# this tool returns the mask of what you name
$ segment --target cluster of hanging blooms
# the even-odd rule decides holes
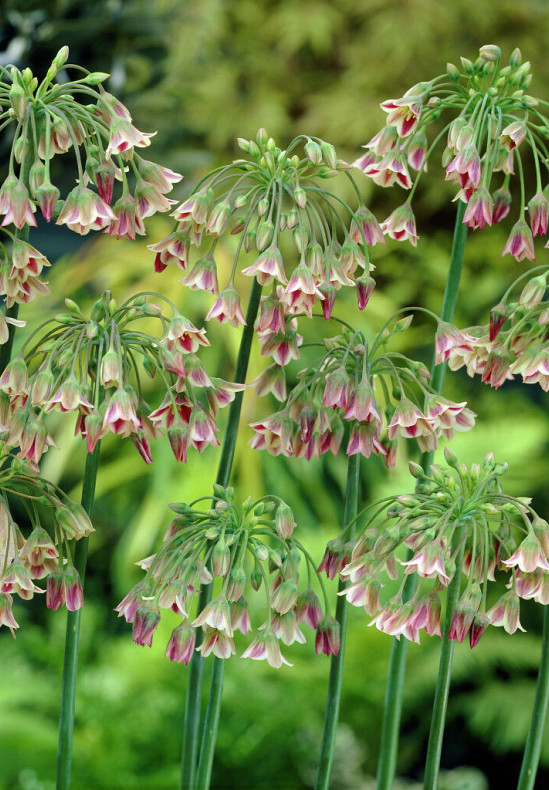
[[[255,140],[239,139],[239,146],[249,157],[215,169],[203,178],[190,196],[172,213],[177,222],[175,230],[159,242],[148,247],[156,253],[155,268],[158,273],[173,263],[186,272],[181,282],[192,289],[201,289],[217,297],[207,317],[236,326],[245,323],[235,282],[242,252],[255,256],[255,260],[241,270],[244,275],[255,277],[262,286],[271,286],[271,298],[281,304],[286,315],[310,314],[316,303],[321,302],[325,315],[329,318],[337,291],[343,286],[356,286],[360,307],[365,305],[364,291],[373,287],[367,246],[385,240],[376,219],[363,204],[355,212],[338,196],[326,189],[321,182],[343,171],[352,182],[348,165],[339,161],[333,146],[317,138],[299,136],[292,141],[286,150],[281,150],[264,129],[259,129]],[[217,242],[226,233],[240,236],[230,277],[220,292],[214,255]],[[191,246],[204,247],[205,254],[190,265]]]
[[[73,564],[69,542],[88,536],[93,530],[87,514],[81,506],[73,502],[55,485],[37,476],[29,462],[11,457],[5,442],[0,442],[0,624],[7,626],[12,632],[19,627],[12,610],[14,594],[27,601],[36,594],[46,592],[46,605],[52,610],[64,604],[71,612],[83,606],[83,594],[79,575]],[[46,579],[46,591],[35,583]]]
[[[490,312],[489,324],[460,330],[450,324],[439,324],[436,340],[437,363],[447,361],[450,368],[455,371],[464,366],[470,376],[481,375],[482,381],[497,389],[507,380],[514,379],[515,375],[520,375],[525,384],[538,384],[545,392],[549,391],[549,346],[547,326],[549,322],[549,304],[545,298],[546,290],[547,267],[543,273],[529,279],[520,294],[518,301],[509,301],[509,296],[519,281],[524,279],[524,275],[512,284],[502,299]]]
[[[510,634],[523,629],[520,623],[520,599],[532,599],[543,604],[549,604],[549,524],[530,507],[528,498],[515,498],[504,493],[501,478],[508,465],[495,462],[492,452],[486,456],[482,465],[474,464],[469,468],[459,462],[454,452],[445,447],[446,466],[432,464],[427,476],[418,464],[410,463],[410,471],[417,480],[415,494],[392,497],[368,507],[373,513],[364,523],[356,540],[346,544],[345,535],[328,545],[320,570],[333,577],[337,572],[348,583],[342,593],[351,604],[363,608],[373,619],[370,624],[389,634],[419,642],[420,631],[441,636],[441,594],[458,574],[459,578],[459,599],[452,616],[448,637],[461,642],[468,638],[473,648],[489,625],[502,626]],[[495,571],[506,573],[508,590],[488,608],[489,584],[499,578]],[[404,602],[402,594],[407,575],[416,573],[420,580],[411,600]],[[404,570],[398,591],[382,602],[383,581],[388,577],[392,589],[399,578],[399,565]],[[414,552],[408,561],[402,561],[404,547]],[[380,519],[380,504],[385,515]]]
[[[239,506],[235,501],[233,489],[215,485],[213,497],[203,497],[190,504],[171,504],[177,514],[170,525],[158,553],[138,563],[146,572],[145,578],[134,586],[117,608],[118,613],[133,625],[133,639],[137,644],[151,646],[154,633],[161,619],[161,609],[172,610],[181,620],[172,632],[165,655],[173,661],[188,663],[196,649],[204,657],[212,653],[225,660],[235,653],[234,635],[238,631],[247,636],[252,628],[247,595],[257,593],[256,598],[264,600],[265,621],[257,628],[258,633],[243,652],[242,657],[267,660],[270,665],[278,668],[288,663],[281,653],[280,642],[286,645],[306,642],[301,626],[306,625],[315,630],[315,652],[337,655],[339,648],[339,624],[329,613],[322,581],[317,577],[311,558],[294,535],[295,523],[292,511],[279,497],[264,497],[254,502],[248,499]],[[201,610],[197,607],[201,585],[212,585],[213,597]],[[318,579],[325,604],[324,609],[312,585],[312,579]],[[301,563],[306,567],[307,586],[300,586]],[[196,630],[201,629],[203,639],[197,647]],[[212,506],[200,509],[206,499]]]
[[[18,355],[9,363],[0,377],[0,426],[8,446],[19,449],[19,457],[38,463],[45,450],[53,443],[46,426],[46,416],[53,411],[76,413],[76,432],[85,439],[88,452],[93,452],[98,441],[110,432],[131,439],[146,462],[152,461],[149,441],[166,432],[177,461],[186,461],[188,448],[193,447],[201,451],[209,445],[218,445],[216,418],[220,407],[228,404],[243,385],[231,384],[208,375],[197,354],[199,347],[209,345],[204,329],[199,329],[178,312],[169,299],[152,293],[154,299],[162,300],[163,307],[151,300],[149,294],[138,294],[120,305],[107,292],[93,305],[89,319],[85,317],[76,302],[66,299],[67,311],[44,323],[26,341]],[[151,410],[144,398],[143,374],[150,378],[157,376],[164,385],[164,399],[158,408]],[[155,324],[161,333],[149,336],[143,329],[144,320]]]
[[[2,129],[12,136],[8,175],[0,187],[0,213],[3,229],[12,224],[18,231],[38,225],[35,217],[38,208],[47,222],[53,220],[80,234],[86,234],[91,230],[103,230],[114,236],[132,239],[145,233],[143,220],[156,212],[169,210],[175,202],[165,197],[182,176],[139,156],[135,149],[149,146],[152,134],[140,132],[132,123],[132,117],[125,106],[100,85],[110,75],[67,64],[69,49],[64,46],[56,55],[41,84],[28,68],[21,72],[15,67],[3,68],[0,89]],[[38,278],[42,267],[48,265],[47,259],[31,246],[15,239],[13,233],[5,231],[13,242],[12,250],[0,249],[0,295],[5,295],[10,304],[27,302],[38,292],[47,292],[47,284]],[[74,155],[77,183],[62,200],[60,191],[53,181],[52,163],[55,157],[68,153]],[[65,77],[71,71],[76,71],[77,79],[56,82],[56,76],[61,69]],[[120,194],[115,194],[115,180],[121,184]]]
[[[324,354],[298,375],[298,382],[290,393],[281,410],[253,424],[255,435],[250,442],[255,449],[267,449],[271,454],[309,458],[331,451],[335,456],[347,434],[347,455],[359,453],[366,457],[375,454],[383,457],[388,467],[395,464],[398,437],[415,439],[423,452],[436,449],[440,436],[450,440],[456,431],[469,430],[474,424],[474,415],[464,402],[455,403],[435,393],[430,384],[430,374],[422,363],[412,360],[401,353],[387,350],[388,341],[394,334],[406,330],[413,317],[408,316],[395,322],[391,318],[371,343],[367,342],[363,333],[346,325],[340,335],[324,339]],[[284,369],[273,364],[255,382],[257,394],[272,393],[282,401],[285,397]]]
[[[427,169],[427,161],[441,138],[446,135],[446,146],[441,157],[447,180],[458,188],[456,198],[467,204],[463,220],[470,229],[480,229],[506,218],[511,206],[510,179],[516,170],[520,183],[520,202],[514,224],[502,254],[511,254],[519,261],[525,258],[535,261],[533,237],[547,234],[549,189],[542,179],[542,167],[548,169],[546,141],[549,120],[539,109],[539,101],[527,93],[531,81],[530,64],[522,61],[520,50],[514,49],[507,66],[500,67],[501,53],[497,45],[482,46],[475,62],[461,57],[461,69],[449,63],[446,73],[413,86],[400,98],[385,101],[380,105],[387,114],[386,126],[365,145],[366,151],[354,164],[381,186],[397,185],[411,190],[408,198],[381,226],[384,233],[395,239],[417,242],[417,232],[411,201],[421,173]],[[529,148],[535,167],[535,193],[526,204],[522,161]],[[434,123],[437,136],[432,143],[428,143],[427,130]],[[447,114],[451,117],[440,132],[441,118]],[[413,180],[409,168],[418,172]]]

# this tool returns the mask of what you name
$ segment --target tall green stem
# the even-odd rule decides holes
[[[459,545],[459,549],[456,559],[456,567],[454,575],[448,589],[444,627],[442,637],[442,643],[430,731],[427,752],[424,782],[424,790],[437,790],[439,769],[450,684],[454,645],[454,640],[449,639],[449,633],[454,612],[459,598],[465,542],[463,538],[465,529],[465,522],[458,524],[454,536],[454,551]]]
[[[549,699],[549,608],[544,606],[544,615],[541,659],[538,674],[538,679],[534,704],[531,721],[526,743],[521,770],[516,790],[533,790],[538,766]]]
[[[194,782],[198,752],[198,735],[203,674],[203,659],[201,654],[195,651],[191,660],[186,702],[181,765],[180,790],[194,790]],[[205,788],[209,784],[221,702],[223,679],[223,661],[214,656],[213,664],[210,695],[200,756],[199,776],[202,782],[206,781]],[[229,482],[235,450],[242,404],[243,392],[238,392],[230,405],[216,481],[220,485],[227,486]],[[262,287],[254,278],[246,314],[246,325],[243,330],[235,370],[234,383],[245,383],[254,332],[254,325],[258,312]],[[202,589],[198,605],[200,612],[205,607],[211,597],[211,585],[206,585]],[[203,640],[200,630],[197,634],[197,648]],[[216,721],[213,727],[211,721]]]
[[[403,688],[408,645],[406,639],[398,640],[394,638],[392,646],[388,674],[382,726],[377,781],[377,790],[392,790],[395,776],[402,705]],[[441,319],[449,322],[453,320],[456,308],[467,233],[467,228],[463,221],[466,205],[460,201],[457,210],[449,268],[442,305]],[[433,361],[431,372],[431,383],[435,392],[442,394],[446,365],[435,366]],[[416,580],[413,574],[406,584],[403,594],[404,600],[409,600],[415,591]],[[421,463],[426,472],[432,462],[433,453],[422,453]]]
[[[220,712],[223,687],[225,661],[215,656],[213,663],[209,697],[204,724],[200,755],[195,786],[195,790],[208,790],[210,783]]]
[[[72,612],[68,611],[67,618],[59,727],[57,763],[57,777],[56,790],[68,790],[70,786],[76,688],[81,609]],[[99,441],[93,453],[88,453],[86,457],[81,503],[88,516],[92,517],[99,458]],[[88,538],[84,537],[76,543],[74,553],[74,565],[79,574],[83,587],[88,551]]]
[[[333,655],[331,661],[320,754],[315,790],[328,790],[334,752],[336,733],[338,721],[341,695],[348,614],[348,604],[344,595],[338,597],[336,608],[336,619],[340,626],[340,648],[337,656]],[[356,517],[358,510],[358,503],[360,454],[350,455],[348,460],[344,520],[345,527]],[[339,581],[338,592],[342,592],[349,583]],[[348,534],[351,541],[354,536],[354,526]]]

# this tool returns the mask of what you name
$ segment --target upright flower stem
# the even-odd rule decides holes
[[[459,598],[465,542],[463,538],[465,529],[465,522],[459,524],[454,534],[455,548],[460,547],[456,559],[456,567],[454,575],[448,587],[444,627],[442,637],[442,643],[430,731],[427,751],[424,782],[424,790],[437,790],[439,770],[449,691],[454,647],[454,640],[449,639],[449,635],[453,614]]]
[[[195,776],[198,753],[198,733],[200,721],[201,694],[203,675],[203,659],[200,653],[195,651],[191,660],[186,702],[181,765],[180,790],[195,790]],[[201,787],[208,788],[210,780],[221,703],[224,661],[214,656],[213,663],[210,694],[200,754],[200,764],[198,770],[198,781],[202,782]],[[243,392],[238,392],[230,405],[216,481],[220,485],[227,486],[229,482],[235,450],[242,404]],[[236,365],[234,379],[234,383],[245,383],[254,331],[254,325],[258,312],[262,288],[254,277],[246,314],[246,324],[243,329]],[[201,592],[198,605],[200,611],[205,607],[211,597],[211,585],[205,585]],[[197,647],[202,642],[202,633],[197,632]]]
[[[56,790],[68,790],[70,786],[76,688],[81,609],[67,613],[67,619],[60,712],[57,763],[57,777]],[[88,516],[92,517],[99,458],[99,441],[93,453],[88,453],[86,457],[81,503]],[[74,565],[79,575],[83,587],[88,551],[88,538],[84,537],[75,544]]]
[[[549,609],[545,605],[544,610],[543,632],[542,639],[542,651],[539,669],[535,700],[518,783],[517,790],[533,790],[538,766],[549,699]]]
[[[394,637],[390,658],[384,706],[377,779],[377,790],[392,790],[396,771],[396,764],[402,707],[403,688],[408,646],[406,639],[399,640]],[[449,269],[445,289],[441,313],[441,319],[449,322],[453,320],[456,308],[467,234],[467,228],[463,221],[466,204],[460,201],[457,209]],[[435,366],[433,361],[431,372],[431,384],[436,393],[442,394],[446,365]],[[409,600],[415,591],[416,581],[415,576],[411,575],[405,586],[403,593],[404,600]],[[426,472],[432,462],[433,452],[422,453],[421,464]]]
[[[210,783],[220,712],[222,695],[225,663],[223,659],[214,656],[210,686],[210,692],[204,724],[199,761],[195,786],[195,790],[208,790]]]
[[[336,608],[336,619],[340,626],[340,648],[337,656],[332,655],[331,661],[319,762],[315,786],[315,790],[328,790],[333,759],[341,696],[348,613],[348,603],[344,595],[338,597]],[[358,502],[360,454],[350,455],[348,460],[344,518],[344,526],[348,525],[356,517],[358,510]],[[339,581],[338,592],[342,592],[348,583]],[[354,536],[354,525],[349,533],[350,541]]]

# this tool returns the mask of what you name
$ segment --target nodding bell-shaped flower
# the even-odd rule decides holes
[[[459,582],[460,596],[451,618],[449,638],[462,643],[468,636],[471,647],[476,645],[489,624],[503,627],[509,634],[522,629],[519,619],[520,598],[532,599],[545,604],[549,601],[549,570],[544,545],[549,545],[549,527],[531,508],[527,499],[511,497],[504,493],[501,479],[507,465],[496,462],[491,452],[482,463],[466,467],[449,448],[445,448],[446,466],[432,464],[426,473],[418,464],[411,464],[410,470],[416,481],[415,493],[395,497],[389,507],[374,502],[365,512],[364,523],[358,530],[351,559],[340,573],[342,580],[351,582],[341,593],[352,604],[363,608],[374,617],[370,624],[389,634],[419,642],[419,630],[440,636],[441,590],[449,584]],[[404,604],[399,592],[384,603],[380,598],[381,580],[385,574],[392,580],[398,580],[397,558],[404,569],[404,575],[415,573],[421,578],[413,598]],[[493,582],[496,562],[501,571],[511,571],[508,590],[489,611],[484,610],[488,585]],[[527,522],[527,535],[514,552],[510,551],[510,529],[513,524],[524,531]],[[403,545],[414,550],[413,558],[404,562],[400,560]],[[482,513],[482,525],[468,514],[478,511]],[[458,559],[457,548],[462,547],[463,561]]]
[[[212,508],[201,510],[203,498],[190,505],[175,503],[171,506],[176,514],[157,553],[139,563],[146,573],[144,580],[134,587],[117,608],[120,616],[133,623],[133,641],[150,645],[163,608],[175,611],[183,619],[171,635],[165,655],[173,661],[188,663],[195,647],[196,630],[201,629],[204,641],[196,649],[205,657],[212,654],[225,660],[235,653],[233,637],[236,630],[246,637],[253,628],[246,595],[258,593],[257,600],[267,604],[264,622],[244,653],[244,657],[264,658],[275,668],[287,663],[280,651],[279,640],[285,644],[304,643],[305,637],[299,625],[304,624],[316,630],[324,652],[337,650],[335,622],[323,609],[318,597],[309,584],[316,577],[310,556],[294,537],[295,525],[290,508],[277,497],[263,497],[255,502],[249,498],[240,505],[236,504],[233,490],[215,484]],[[199,601],[200,585],[212,583],[213,573],[225,579],[219,594],[203,607]],[[307,564],[309,585],[300,592],[300,563]],[[206,568],[206,562],[210,565],[212,574]]]
[[[459,188],[455,199],[468,204],[462,220],[472,229],[482,229],[504,219],[510,210],[511,194],[508,186],[515,171],[520,182],[521,203],[519,220],[513,229],[504,251],[520,259],[534,260],[533,236],[547,234],[547,198],[542,187],[543,175],[539,163],[548,168],[543,143],[538,136],[539,123],[547,125],[547,119],[539,109],[540,101],[527,93],[531,82],[530,65],[512,52],[507,65],[501,64],[501,52],[497,46],[481,46],[477,60],[461,59],[461,68],[449,63],[446,73],[414,85],[403,97],[382,102],[381,108],[388,114],[385,127],[365,145],[366,153],[352,163],[379,184],[386,187],[397,183],[413,192],[436,146],[429,144],[429,127],[444,117],[448,133],[442,159],[446,180]],[[514,168],[519,149],[522,163],[529,148],[536,163],[536,193],[527,201],[522,165]],[[412,233],[402,232],[401,222],[393,220],[391,229],[385,222],[381,228],[395,238],[409,239],[414,245],[417,237],[414,228]],[[406,162],[418,172],[414,179],[401,166]],[[526,201],[530,216],[529,228],[522,215]],[[493,185],[499,174],[503,173],[503,183]]]
[[[173,662],[183,662],[186,667],[194,654],[196,635],[195,629],[187,622],[182,622],[173,630],[164,655]]]

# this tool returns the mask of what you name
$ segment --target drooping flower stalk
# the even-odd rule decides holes
[[[68,790],[70,786],[76,688],[81,612],[81,607],[74,611],[68,611],[67,617],[59,725],[56,790]],[[93,452],[86,455],[86,460],[81,501],[82,506],[90,518],[92,517],[99,460],[100,443],[98,441]],[[74,554],[74,566],[78,573],[83,587],[84,583],[89,540],[86,536],[76,543]]]
[[[531,721],[524,752],[520,775],[518,781],[517,790],[533,790],[534,788],[541,750],[542,741],[549,701],[549,611],[546,607],[544,612],[541,659],[538,671],[538,678],[535,698]]]
[[[339,652],[331,657],[329,680],[319,761],[315,786],[315,790],[327,790],[329,786],[338,720],[342,687],[348,613],[348,602],[344,595],[339,595],[337,603],[335,616],[340,628],[340,645]],[[358,509],[360,453],[348,456],[347,477],[344,516],[344,527],[349,526],[355,519]],[[349,583],[340,581],[338,585],[338,593],[342,592]],[[354,536],[354,528],[352,526],[348,535],[350,541]]]
[[[406,640],[399,640],[395,638],[393,642],[389,664],[382,725],[377,777],[377,790],[391,790],[395,778],[406,662],[408,645]],[[452,321],[455,314],[459,290],[459,285],[467,235],[467,227],[463,222],[466,205],[460,201],[457,211],[450,260],[441,313],[441,321]],[[442,394],[446,365],[436,366],[433,360],[431,375],[432,388],[438,393]],[[415,576],[408,580],[403,592],[404,600],[408,600],[413,596],[417,582]],[[432,461],[433,451],[422,454],[421,464],[424,471],[427,471]]]
[[[204,657],[195,650],[191,662],[187,691],[182,752],[180,790],[192,790],[194,786],[194,777],[198,754],[198,730],[200,722],[200,708]],[[211,682],[211,694],[200,754],[203,780],[209,782],[217,731],[217,722],[219,717],[223,679],[223,661],[215,656]],[[245,382],[254,332],[254,325],[258,312],[262,289],[261,284],[254,277],[251,290],[235,369],[234,382],[240,384]],[[238,392],[230,406],[216,480],[219,485],[226,487],[229,482],[237,439],[243,392]],[[199,612],[204,609],[211,596],[211,585],[204,585],[199,599]],[[202,635],[199,631],[197,638],[197,647],[201,643]]]

